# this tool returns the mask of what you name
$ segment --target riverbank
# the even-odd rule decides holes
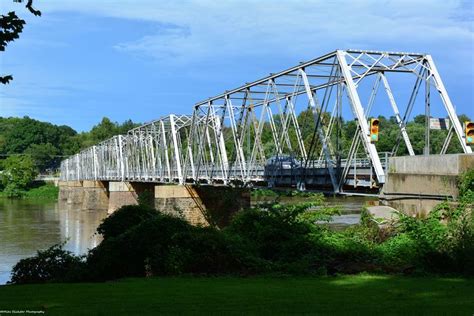
[[[100,283],[54,284],[9,286],[0,286],[0,310],[44,310],[47,315],[120,315],[170,314],[227,314],[232,313],[255,314],[359,314],[430,314],[471,315],[474,310],[474,302],[471,297],[474,292],[474,280],[442,278],[420,278],[392,276],[356,275],[354,276],[322,277],[251,277],[247,278],[229,277],[195,277],[126,279],[114,282]]]
[[[23,192],[24,193],[21,199],[49,201],[53,202],[57,201],[59,190],[60,189],[51,183],[42,183],[37,185],[36,185]],[[4,192],[0,191],[0,198],[8,199],[9,198]]]

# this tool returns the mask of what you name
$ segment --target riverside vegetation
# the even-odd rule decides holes
[[[293,205],[267,204],[236,213],[228,227],[220,230],[213,227],[196,227],[179,218],[163,214],[145,205],[124,206],[103,221],[97,230],[104,238],[101,244],[82,257],[76,256],[56,245],[46,250],[38,252],[36,256],[18,261],[13,269],[11,282],[15,284],[33,283],[102,281],[130,277],[192,275],[230,275],[237,276],[260,275],[324,275],[351,274],[363,272],[389,274],[474,276],[474,228],[472,210],[474,199],[474,170],[470,170],[459,179],[460,198],[457,203],[442,202],[425,218],[411,217],[401,214],[398,221],[382,228],[365,211],[360,224],[341,231],[333,231],[326,225],[320,225],[320,221],[328,221],[335,210],[324,206],[322,196],[310,202]]]

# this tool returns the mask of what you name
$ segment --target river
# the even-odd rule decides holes
[[[76,254],[83,254],[100,243],[101,239],[100,235],[95,234],[95,230],[107,213],[106,211],[78,211],[67,206],[54,202],[48,202],[25,200],[16,200],[0,199],[0,284],[5,284],[10,278],[12,266],[21,259],[34,255],[38,249],[45,249],[57,243],[66,241],[65,249],[69,250]]]
[[[101,236],[95,233],[96,228],[107,215],[107,211],[80,211],[63,203],[26,200],[16,200],[0,199],[0,284],[4,284],[10,279],[11,269],[20,259],[35,255],[37,249],[44,249],[61,242],[66,242],[65,249],[79,255],[84,254],[90,249],[98,245],[101,240]],[[336,227],[342,227],[358,223],[360,218],[360,210],[368,202],[368,198],[356,197],[337,197],[326,199],[327,203],[331,205],[341,205],[342,215],[334,217],[332,225]],[[282,198],[281,202],[290,203],[306,200],[299,198]]]

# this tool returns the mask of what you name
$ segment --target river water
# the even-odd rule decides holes
[[[18,260],[34,255],[38,249],[45,249],[57,243],[66,241],[65,249],[69,250],[76,254],[83,254],[100,243],[101,239],[100,235],[95,234],[95,230],[107,213],[106,211],[78,211],[66,205],[61,205],[55,202],[47,202],[24,200],[16,200],[0,199],[0,284],[5,284],[10,278],[11,269]]]
[[[4,284],[10,279],[11,269],[20,259],[32,256],[40,249],[44,249],[61,242],[66,242],[65,249],[79,255],[85,253],[99,244],[101,240],[101,236],[95,233],[96,228],[107,215],[107,211],[81,211],[63,203],[25,200],[16,200],[0,199],[0,284]],[[359,223],[361,208],[368,203],[369,199],[360,197],[336,197],[325,199],[329,205],[341,205],[342,214],[333,218],[332,226],[340,227]],[[307,200],[299,198],[282,198],[281,203],[292,203]]]

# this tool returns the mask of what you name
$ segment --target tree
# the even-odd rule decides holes
[[[31,144],[25,151],[26,154],[30,155],[33,160],[36,167],[40,172],[49,169],[53,168],[58,165],[60,160],[58,156],[59,152],[57,148],[50,143],[45,143],[41,144]]]
[[[33,159],[27,155],[14,155],[16,156],[11,156],[3,161],[3,170],[1,174],[1,178],[4,190],[8,197],[20,197],[23,193],[23,192],[34,179],[37,175],[36,170]]]
[[[23,31],[23,28],[26,22],[18,17],[14,11],[10,11],[7,15],[0,15],[0,51],[5,51],[6,46],[11,42],[19,38],[19,34]],[[28,0],[26,7],[30,12],[36,16],[41,16],[41,12],[33,8],[33,0]],[[4,76],[0,76],[0,83],[5,84],[9,83],[13,79],[12,75],[6,75]],[[13,2],[22,2],[22,0],[16,0]]]

